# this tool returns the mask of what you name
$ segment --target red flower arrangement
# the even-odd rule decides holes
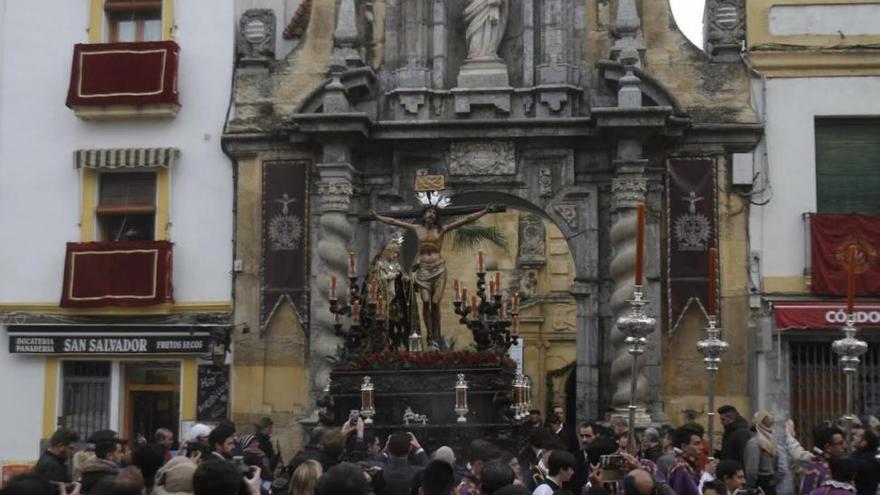
[[[352,369],[437,369],[463,367],[500,367],[512,369],[517,365],[506,355],[493,352],[481,353],[469,351],[441,352],[437,351],[418,353],[391,351],[384,351],[363,355],[352,363]]]

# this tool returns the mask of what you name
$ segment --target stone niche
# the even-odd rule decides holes
[[[472,0],[389,0],[386,5],[384,65],[379,74],[380,90],[386,97],[382,118],[397,120],[417,120],[447,118],[488,118],[571,117],[588,113],[583,85],[589,78],[585,45],[576,41],[585,39],[584,2],[573,0],[546,0],[538,2],[503,1],[499,18],[505,25],[496,53],[480,59],[468,59],[469,46],[465,10]]]

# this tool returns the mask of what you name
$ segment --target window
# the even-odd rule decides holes
[[[847,214],[851,213],[880,214],[880,132],[880,118],[824,118],[815,120],[817,191],[817,212],[821,214]]]
[[[109,28],[109,42],[127,42],[158,41],[162,40],[162,13],[161,0],[107,0],[104,5]]]
[[[109,428],[110,392],[111,363],[98,361],[64,361],[62,369],[62,381],[63,385],[61,414],[60,423],[79,432],[82,438],[86,438],[93,432]]]
[[[98,219],[100,241],[138,241],[155,239],[156,207],[156,174],[152,172],[106,172],[99,175],[99,201],[95,211]]]

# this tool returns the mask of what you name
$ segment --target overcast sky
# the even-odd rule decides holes
[[[671,5],[677,25],[694,44],[702,49],[702,19],[705,0],[670,0]]]

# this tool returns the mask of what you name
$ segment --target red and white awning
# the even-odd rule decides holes
[[[772,301],[771,306],[773,311],[776,330],[801,329],[807,328],[838,329],[846,322],[846,303],[842,301]],[[880,328],[880,302],[856,302],[854,310],[854,317],[857,328]]]

